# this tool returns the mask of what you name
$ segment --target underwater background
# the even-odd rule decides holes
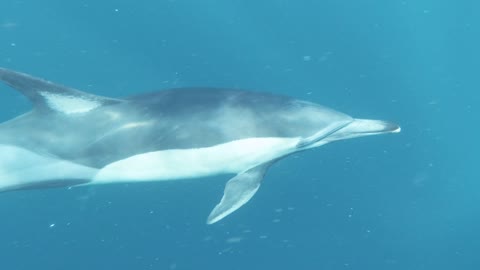
[[[0,66],[20,71],[100,95],[120,97],[153,90],[187,86],[209,86],[253,89],[292,96],[328,106],[356,117],[390,120],[402,125],[402,133],[342,141],[286,158],[270,169],[260,190],[251,201],[229,217],[214,225],[205,225],[206,217],[221,197],[228,176],[191,180],[0,193],[0,269],[168,269],[399,269],[480,269],[480,179],[479,175],[480,57],[480,2],[436,0],[399,1],[371,0],[348,1],[330,0],[188,0],[129,1],[1,0],[0,5]],[[19,93],[0,85],[0,120],[4,121],[29,110],[30,104]]]

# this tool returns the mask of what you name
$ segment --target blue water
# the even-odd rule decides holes
[[[108,96],[123,96],[152,90],[185,86],[216,86],[254,89],[289,95],[329,106],[357,117],[392,120],[403,126],[400,134],[343,141],[287,158],[271,168],[260,190],[248,204],[217,224],[206,226],[206,216],[221,197],[226,177],[218,177],[194,181],[138,184],[4,193],[0,197],[0,269],[168,269],[365,269],[374,270],[399,269],[480,269],[480,176],[478,171],[480,96],[479,72],[480,22],[478,1],[420,0],[416,1],[252,0],[69,1],[61,0],[1,0],[0,5],[0,66],[26,72],[87,91]],[[6,120],[28,110],[30,105],[24,98],[2,85],[0,90],[0,120]]]

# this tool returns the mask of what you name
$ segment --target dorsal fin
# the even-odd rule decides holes
[[[2,68],[0,68],[0,80],[4,82],[11,87],[17,90],[29,99],[32,103],[35,110],[40,110],[53,111],[67,114],[78,113],[84,113],[105,105],[120,103],[122,100],[104,97],[91,94],[57,84],[38,78],[33,77],[27,74],[22,73]]]

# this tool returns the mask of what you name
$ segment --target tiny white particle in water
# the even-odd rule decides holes
[[[10,45],[13,47],[17,46],[16,45],[16,43],[11,43]]]
[[[55,227],[55,223],[53,223],[49,225],[49,228],[51,228]]]
[[[242,241],[244,239],[241,237],[233,237],[226,239],[225,243],[226,242],[227,243],[238,243]]]

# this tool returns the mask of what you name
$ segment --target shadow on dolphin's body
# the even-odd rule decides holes
[[[108,98],[87,93],[7,69],[0,68],[0,80],[26,96],[33,104],[32,111],[0,124],[0,191],[124,182],[160,181],[202,177],[221,174],[236,174],[227,183],[221,200],[209,215],[207,223],[217,222],[242,206],[256,193],[267,170],[272,163],[293,153],[320,146],[333,141],[370,135],[399,132],[401,128],[395,124],[383,121],[358,119],[316,104],[278,95],[232,89],[202,88],[171,89],[125,98]]]

